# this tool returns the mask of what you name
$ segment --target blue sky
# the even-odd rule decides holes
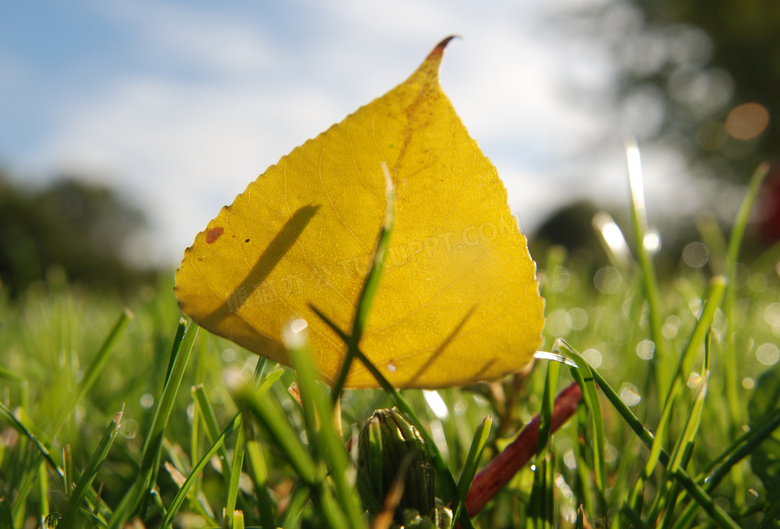
[[[404,80],[440,39],[452,33],[464,36],[450,45],[442,69],[442,84],[470,132],[498,168],[508,189],[512,208],[528,231],[558,206],[579,195],[625,200],[621,141],[603,144],[615,120],[576,94],[589,93],[606,97],[612,89],[613,69],[602,45],[568,33],[555,22],[582,1],[569,0],[552,7],[541,0],[519,2],[498,0],[486,5],[471,1],[401,0],[390,2],[356,0],[302,1],[132,1],[74,0],[70,2],[2,2],[0,14],[0,166],[19,179],[37,184],[57,174],[74,173],[113,186],[149,213],[151,258],[174,265],[199,230],[266,168],[290,150]],[[597,149],[602,158],[588,156]]]

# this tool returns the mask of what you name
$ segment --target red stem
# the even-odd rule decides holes
[[[472,518],[481,511],[486,505],[536,453],[540,418],[538,414],[526,426],[515,441],[510,444],[475,477],[464,504]],[[578,403],[582,395],[580,387],[575,381],[568,386],[556,398],[552,415],[552,425],[551,432],[555,432],[559,428],[576,412]]]

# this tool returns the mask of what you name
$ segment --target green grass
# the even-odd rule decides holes
[[[650,253],[642,250],[633,259],[612,255],[613,267],[597,272],[554,247],[539,274],[547,304],[546,349],[570,358],[579,368],[540,361],[530,376],[437,392],[447,411],[430,406],[431,395],[417,390],[329,391],[309,368],[305,343],[290,342],[297,371],[272,365],[230,343],[181,322],[168,282],[139,293],[129,313],[117,299],[71,288],[56,274],[14,302],[0,297],[0,528],[11,527],[92,527],[268,527],[367,527],[355,485],[355,451],[357,431],[376,408],[397,406],[421,429],[437,468],[437,495],[457,512],[462,527],[706,527],[779,527],[780,363],[772,364],[780,337],[780,249],[776,246],[750,262],[738,263],[747,217],[763,173],[758,171],[730,239],[709,228],[703,239],[722,237],[723,244],[710,244],[712,268],[691,268],[681,263],[669,278],[657,278]],[[536,414],[541,414],[536,456],[473,519],[462,506],[473,475],[498,455]],[[574,379],[584,388],[578,413],[560,430],[552,432],[553,395]],[[366,286],[352,329],[339,329],[352,361],[364,361],[358,340],[381,269],[380,261]],[[632,240],[642,240],[648,228],[639,191],[634,193]],[[392,225],[387,222],[376,243],[386,246]],[[289,390],[294,382],[300,402]]]

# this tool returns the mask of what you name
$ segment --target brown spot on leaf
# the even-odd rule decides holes
[[[224,227],[216,227],[211,229],[206,233],[205,237],[205,241],[207,244],[211,244],[217,241],[221,236],[224,232]]]

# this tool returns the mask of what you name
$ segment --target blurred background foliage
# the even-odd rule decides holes
[[[684,158],[695,175],[744,184],[760,162],[777,160],[780,146],[780,40],[780,4],[775,0],[608,0],[589,3],[555,23],[571,26],[571,35],[609,47],[619,83],[608,93],[581,93],[583,100],[605,106],[605,116],[615,116],[614,135],[635,135],[643,144],[660,145]],[[42,189],[29,189],[0,170],[0,278],[3,290],[13,298],[51,273],[63,273],[73,283],[127,294],[157,279],[144,258],[145,221],[142,212],[110,189],[92,184],[79,175],[69,175]],[[547,246],[564,245],[574,257],[595,269],[606,263],[592,228],[592,216],[605,206],[588,202],[575,202],[554,211],[531,238],[533,252],[543,266]],[[780,240],[780,164],[776,163],[757,208],[752,248],[759,251]],[[681,232],[679,219],[657,219],[664,244],[658,257],[673,269],[679,262],[688,243],[702,234],[691,228]],[[611,212],[627,234],[631,231],[618,212]]]
[[[129,295],[143,284],[154,281],[156,272],[136,264],[144,261],[133,252],[142,252],[144,217],[140,210],[126,202],[111,189],[90,183],[76,177],[63,177],[40,189],[30,189],[17,185],[0,172],[0,279],[3,289],[12,297],[17,297],[31,286],[51,275],[77,285]]]
[[[780,3],[771,0],[620,0],[583,8],[569,22],[577,25],[583,33],[606,43],[611,50],[619,81],[614,95],[616,100],[604,100],[605,105],[619,105],[619,115],[626,133],[638,136],[640,140],[658,140],[677,150],[698,167],[698,171],[707,176],[723,177],[744,182],[759,163],[777,161],[780,149],[780,89]]]

